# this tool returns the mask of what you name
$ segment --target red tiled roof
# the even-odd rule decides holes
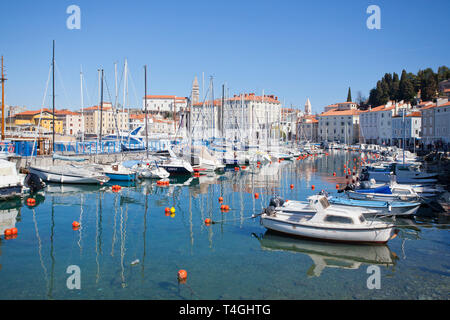
[[[50,111],[50,110],[46,108],[41,108],[43,109],[35,110],[26,111],[19,113],[15,114],[15,116],[22,115],[34,115],[39,113],[44,112],[52,113],[52,111]]]
[[[358,115],[365,111],[351,109],[353,110],[339,110],[333,109],[325,112],[323,112],[318,116],[328,116],[337,115],[335,116],[344,115]]]
[[[145,97],[144,95],[144,99],[146,97],[148,99],[174,99],[178,98],[174,95],[146,95]]]
[[[103,106],[103,108],[100,107],[102,106],[94,106],[85,108],[82,109],[86,111],[95,110],[100,110],[102,109],[104,111],[111,109],[111,107]]]

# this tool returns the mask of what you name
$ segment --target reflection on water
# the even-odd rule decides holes
[[[267,232],[252,215],[261,212],[274,194],[290,199],[303,200],[321,189],[335,191],[336,178],[342,179],[343,165],[355,157],[350,153],[342,153],[297,161],[276,162],[260,168],[251,167],[243,171],[227,170],[220,174],[209,174],[193,177],[170,178],[170,186],[158,186],[154,180],[146,180],[135,183],[122,183],[120,192],[113,191],[110,183],[103,186],[49,184],[41,194],[35,196],[37,206],[29,207],[21,200],[0,202],[0,232],[7,228],[17,227],[19,233],[15,239],[0,239],[0,299],[289,299],[342,298],[369,299],[373,298],[414,299],[421,296],[444,299],[448,297],[448,267],[450,263],[448,247],[448,228],[441,227],[432,220],[396,219],[401,230],[399,236],[384,246],[365,246],[334,244],[295,239]],[[370,265],[380,265],[389,281],[383,282],[383,289],[375,293],[366,289],[366,267]],[[81,290],[68,290],[66,268],[71,265],[78,265],[81,270]],[[178,284],[176,273],[180,269],[188,270],[188,281],[184,284]],[[226,212],[220,211],[219,196],[230,209]],[[72,229],[72,221],[78,221],[82,226],[76,230]],[[217,223],[207,226],[203,223],[208,217]],[[176,209],[174,213],[165,213],[165,207]],[[425,282],[416,282],[423,275]],[[338,177],[333,177],[332,172],[339,172]],[[257,191],[259,198],[253,196]]]
[[[307,275],[318,277],[326,267],[332,268],[353,269],[357,269],[363,264],[375,265],[394,266],[398,257],[387,245],[360,245],[323,242],[292,238],[271,231],[267,231],[261,236],[254,235],[259,241],[263,250],[279,250],[306,254],[311,258],[313,265],[307,270]]]

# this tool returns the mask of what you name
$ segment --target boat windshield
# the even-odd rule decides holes
[[[325,197],[323,197],[320,199],[319,200],[323,208],[326,209],[330,206],[330,204],[327,198]]]

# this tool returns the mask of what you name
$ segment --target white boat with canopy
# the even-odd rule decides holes
[[[366,220],[360,210],[349,210],[332,208],[326,197],[322,195],[315,195],[308,198],[310,209],[301,214],[266,209],[261,216],[261,220],[264,227],[271,230],[295,236],[320,240],[341,242],[364,243],[385,243],[395,235],[393,224],[373,220],[371,221]]]

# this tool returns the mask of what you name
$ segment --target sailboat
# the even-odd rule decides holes
[[[41,179],[46,182],[66,183],[87,184],[103,184],[110,180],[106,175],[74,164],[70,164],[68,165],[54,165],[42,166],[30,165],[28,168],[29,172],[37,175]],[[53,145],[52,152],[55,153],[55,41],[53,41],[52,73],[53,91],[53,120],[52,124],[53,132]]]

